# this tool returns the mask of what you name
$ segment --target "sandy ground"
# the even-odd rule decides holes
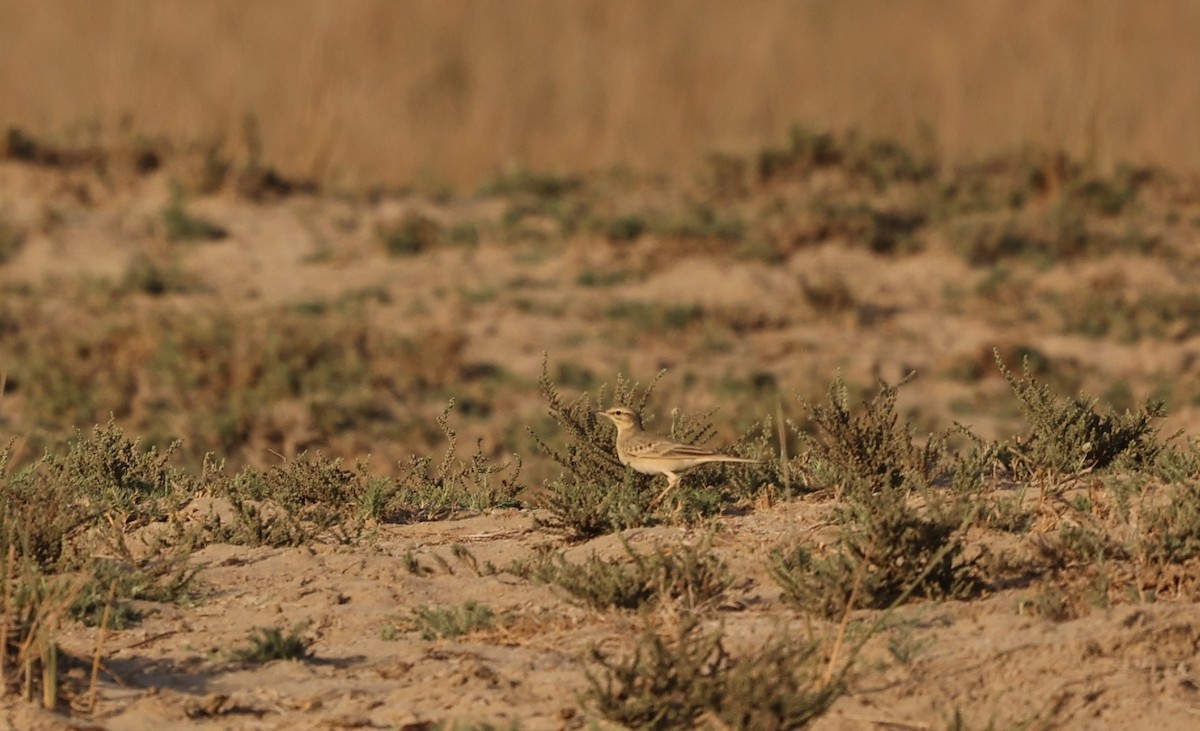
[[[225,240],[179,247],[180,262],[204,287],[165,303],[251,312],[266,306],[333,298],[346,291],[376,288],[388,294],[368,314],[379,327],[424,337],[449,331],[463,338],[462,362],[494,362],[518,377],[496,396],[497,411],[519,422],[545,410],[531,385],[548,350],[556,362],[584,363],[606,377],[619,371],[646,379],[663,366],[672,369],[656,402],[660,411],[707,408],[727,399],[706,386],[768,372],[790,393],[816,397],[839,369],[854,383],[921,373],[903,392],[902,403],[944,426],[957,417],[990,438],[1011,427],[1012,419],[960,407],[985,404],[1008,388],[995,373],[967,383],[945,375],[966,364],[991,364],[991,348],[1030,345],[1079,373],[1078,385],[1095,390],[1120,379],[1141,398],[1168,374],[1183,384],[1200,368],[1200,341],[1194,336],[1122,343],[1058,331],[1044,319],[1019,317],[1020,307],[1098,280],[1142,291],[1183,287],[1177,266],[1128,256],[1018,272],[999,305],[957,307],[954,291],[972,292],[989,274],[936,247],[907,257],[882,257],[838,239],[798,249],[778,264],[699,251],[670,252],[654,237],[621,246],[586,233],[565,244],[486,241],[473,249],[449,248],[410,258],[387,258],[373,238],[374,225],[420,206],[446,218],[501,215],[486,199],[442,206],[409,197],[372,203],[298,196],[260,206],[220,194],[191,201],[188,210],[218,221],[231,233]],[[377,537],[352,547],[321,543],[286,550],[210,545],[194,555],[205,597],[193,606],[149,606],[143,622],[107,636],[96,710],[71,716],[47,714],[10,698],[0,706],[0,724],[22,729],[150,729],[429,728],[435,721],[542,729],[605,727],[582,698],[588,648],[621,649],[645,625],[670,627],[671,613],[596,612],[574,604],[559,592],[504,572],[479,574],[450,554],[455,543],[502,569],[545,544],[565,548],[572,559],[621,555],[617,535],[569,546],[535,527],[533,512],[513,509],[433,523],[379,527]],[[843,696],[814,729],[943,729],[960,713],[966,728],[1191,729],[1200,724],[1200,612],[1190,603],[1123,604],[1059,624],[1030,614],[1025,605],[1030,588],[1015,586],[969,602],[917,603],[897,609],[890,627],[868,643]],[[165,173],[106,188],[88,175],[0,163],[6,216],[29,233],[16,257],[0,269],[5,284],[34,286],[83,274],[119,278],[134,255],[165,245],[155,223],[170,194]],[[734,646],[764,637],[777,627],[829,636],[837,627],[809,621],[783,604],[761,558],[791,534],[820,535],[829,505],[804,499],[716,519],[714,544],[740,578],[715,616]],[[605,307],[617,300],[696,304],[738,332],[735,348],[696,345],[694,334],[659,337],[606,326]],[[415,631],[388,631],[422,606],[467,602],[484,601],[501,617],[494,628],[456,639],[424,640]],[[229,659],[255,627],[301,627],[312,658],[248,667]],[[663,527],[627,531],[622,537],[636,548],[702,539],[702,530]],[[61,637],[64,650],[86,659],[96,648],[97,631],[73,625]],[[604,289],[576,286],[580,271],[628,269],[635,274]],[[1171,402],[1168,430],[1196,422],[1197,405]],[[369,445],[381,463],[405,457],[411,445]],[[846,308],[814,305],[813,288],[844,293]],[[16,392],[5,402],[15,430],[23,402]],[[504,454],[495,428],[468,424]],[[410,551],[429,572],[414,576],[404,566]],[[721,424],[723,438],[745,425]],[[519,297],[543,304],[543,308],[518,306]],[[888,642],[909,648],[901,661]]]
[[[579,695],[587,686],[583,658],[590,647],[629,649],[629,639],[649,623],[670,628],[670,613],[599,612],[573,604],[561,593],[505,573],[479,575],[450,554],[451,544],[464,545],[480,563],[503,567],[558,539],[535,529],[529,511],[503,511],[451,521],[385,528],[369,546],[351,548],[323,545],[284,549],[248,549],[214,544],[195,555],[208,596],[195,607],[150,607],[150,615],[134,628],[108,634],[97,707],[91,718],[64,719],[8,701],[3,716],[13,728],[103,728],[111,731],[155,729],[426,728],[434,721],[533,729],[586,728],[595,721]],[[1200,619],[1194,606],[1167,603],[1117,607],[1058,624],[1022,612],[1024,591],[1017,588],[970,601],[905,605],[864,650],[846,693],[811,729],[948,729],[957,711],[968,728],[1191,729],[1200,713],[1196,655],[1200,642]],[[782,536],[810,530],[828,505],[798,501],[719,521],[713,544],[739,578],[716,614],[735,653],[742,642],[751,647],[781,626],[801,637],[810,631],[832,635],[837,626],[809,621],[784,605],[760,558]],[[382,640],[381,633],[420,606],[455,604],[468,600],[486,602],[500,617],[495,627],[455,639],[425,640],[412,630]],[[246,667],[229,660],[229,649],[243,645],[252,628],[303,625],[313,657]],[[702,532],[674,527],[626,531],[624,538],[638,551],[703,539]],[[568,547],[571,561],[623,552],[615,535]],[[96,631],[73,627],[62,639],[63,649],[87,657],[94,650]],[[410,551],[429,572],[417,576],[402,567]],[[909,649],[901,661],[887,649],[891,642]]]

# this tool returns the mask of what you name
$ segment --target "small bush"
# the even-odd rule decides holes
[[[1058,474],[1069,475],[1116,466],[1135,468],[1152,466],[1162,450],[1158,423],[1165,415],[1162,401],[1148,400],[1138,414],[1096,413],[1096,401],[1081,397],[1061,400],[1032,376],[1028,360],[1023,362],[1023,374],[1019,378],[1005,366],[997,350],[995,357],[1001,372],[1017,397],[1030,430],[1028,436],[1011,446],[1007,461],[1017,476],[1030,477],[1039,469],[1048,469]]]
[[[566,442],[563,448],[552,447],[530,428],[529,432],[536,445],[567,472],[548,484],[550,491],[548,506],[552,514],[550,519],[540,521],[545,527],[565,533],[574,540],[581,540],[628,527],[645,524],[650,519],[649,502],[653,497],[650,477],[636,473],[620,464],[616,456],[610,424],[596,415],[597,411],[605,407],[606,387],[602,386],[594,400],[588,393],[569,402],[562,396],[549,376],[548,365],[544,362],[538,388],[549,407],[551,417],[565,435]],[[626,404],[640,412],[644,409],[655,386],[664,373],[660,372],[645,388],[619,377],[612,395],[612,402]]]
[[[175,504],[174,486],[179,474],[167,465],[176,447],[161,451],[140,446],[111,421],[87,434],[77,432],[64,457],[48,451],[39,461],[9,473],[10,448],[0,449],[0,556],[4,556],[0,610],[8,620],[0,660],[7,667],[22,667],[25,694],[31,698],[40,679],[43,705],[52,709],[59,700],[59,653],[55,638],[64,621],[74,618],[116,626],[136,618],[126,602],[131,599],[178,601],[191,596],[189,585],[194,572],[185,566],[191,545],[161,546],[140,558],[133,557],[125,542],[129,530],[168,518]]]
[[[652,483],[656,477],[637,473],[621,464],[616,457],[613,431],[609,422],[595,415],[608,402],[626,405],[643,414],[650,395],[665,371],[660,373],[644,388],[619,376],[609,400],[606,386],[601,386],[596,397],[584,394],[570,402],[561,397],[544,364],[539,384],[543,396],[550,406],[550,415],[565,434],[567,442],[564,448],[553,448],[530,429],[534,442],[568,472],[549,482],[548,505],[553,516],[538,522],[544,527],[567,534],[572,540],[581,540],[622,529],[647,524],[654,516],[650,506],[656,493]],[[689,474],[692,487],[682,487],[676,493],[684,509],[678,514],[684,521],[714,513],[734,497],[726,492],[710,492],[696,487],[705,473],[704,466]],[[708,414],[686,414],[672,412],[670,439],[686,443],[702,443],[713,436],[714,429]]]
[[[676,601],[691,609],[699,609],[716,605],[732,582],[732,577],[724,562],[711,551],[709,542],[705,541],[672,549],[657,545],[652,553],[640,554],[627,544],[623,543],[628,560],[602,560],[594,555],[582,564],[571,564],[560,554],[542,556],[540,564],[521,571],[540,581],[557,585],[588,606],[599,609],[615,608],[636,609],[653,602]]]
[[[233,656],[236,661],[249,664],[263,664],[276,660],[306,659],[309,655],[308,643],[300,634],[303,629],[303,624],[285,635],[282,629],[277,627],[267,628],[256,628],[250,633],[249,645],[234,650]]]
[[[633,241],[642,235],[648,228],[646,221],[641,215],[631,214],[614,218],[608,221],[604,228],[605,233],[610,241],[622,242]]]
[[[35,562],[42,570],[61,571],[87,564],[87,542],[92,530],[100,530],[100,537],[114,544],[126,529],[167,517],[169,510],[168,498],[176,472],[167,465],[178,443],[161,452],[155,447],[144,449],[137,440],[128,440],[111,419],[107,425],[94,427],[89,436],[78,431],[64,458],[49,452],[38,461],[7,476],[0,485],[0,521],[9,526],[0,538],[0,549],[17,540],[21,557]],[[119,524],[109,523],[108,518],[120,518]]]
[[[19,230],[4,216],[0,214],[0,265],[8,262],[16,256],[23,244],[25,237],[25,233]]]
[[[1181,563],[1200,556],[1200,483],[1192,481],[1174,487],[1169,502],[1165,505],[1148,511],[1144,518],[1145,522],[1141,550],[1153,560],[1165,563]]]
[[[927,486],[938,469],[942,455],[942,438],[931,438],[924,449],[913,445],[913,430],[909,424],[900,424],[896,408],[896,400],[899,388],[880,381],[878,392],[872,400],[864,403],[862,413],[856,415],[850,409],[847,389],[840,374],[829,387],[826,404],[807,404],[810,416],[824,437],[815,442],[809,459],[830,470],[836,479],[852,487],[857,486],[873,491]]]
[[[564,534],[569,540],[580,541],[620,530],[649,524],[654,520],[650,504],[653,496],[646,486],[646,476],[630,471],[616,484],[611,483],[606,487],[584,482],[572,475],[559,477],[547,483],[550,490],[546,505],[552,515],[548,518],[534,517],[539,527]]]
[[[168,265],[162,265],[143,254],[134,257],[126,270],[120,286],[129,291],[137,292],[153,296],[160,296],[170,293],[183,293],[196,289],[196,281],[183,270],[178,260],[172,260]]]
[[[412,256],[431,250],[440,242],[443,236],[441,227],[434,220],[415,214],[409,214],[397,223],[388,225],[379,225],[376,230],[376,235],[383,245],[387,254],[393,257]]]
[[[218,225],[206,219],[190,214],[184,204],[182,187],[177,182],[172,184],[171,200],[161,213],[167,236],[171,241],[207,241],[223,239],[228,235],[227,231]]]
[[[826,556],[818,559],[802,544],[772,550],[767,568],[784,591],[784,601],[833,619],[854,608],[886,609],[910,597],[965,598],[981,588],[974,562],[964,560],[961,533],[967,517],[960,510],[937,509],[924,516],[906,504],[902,493],[894,489],[862,494],[851,497],[842,517],[844,523],[838,545]]]
[[[365,529],[364,518],[355,508],[361,504],[366,480],[361,471],[355,472],[344,469],[340,460],[327,460],[318,455],[310,457],[306,453],[264,472],[249,467],[230,477],[223,472],[223,466],[206,459],[198,483],[201,489],[230,503],[232,515],[227,521],[213,514],[203,528],[207,540],[240,545],[292,546],[301,545],[323,535],[332,536],[344,542],[356,540]]]
[[[464,509],[479,510],[497,507],[512,507],[518,504],[517,495],[522,489],[519,479],[522,463],[520,456],[514,453],[512,461],[500,464],[491,464],[483,454],[481,441],[469,460],[456,459],[457,434],[449,425],[449,414],[454,405],[453,399],[436,421],[449,443],[435,471],[431,456],[410,456],[408,471],[397,479],[393,493],[376,513],[377,517],[389,520],[438,520]],[[497,478],[511,469],[511,474]]]
[[[580,177],[562,175],[546,172],[536,172],[520,167],[514,167],[499,173],[479,188],[479,194],[486,196],[530,196],[541,199],[555,199],[580,188],[583,182]]]
[[[449,607],[423,607],[413,610],[412,624],[421,634],[422,639],[427,640],[455,637],[491,627],[495,622],[495,616],[492,610],[485,605],[472,601],[468,601],[461,605]]]
[[[604,718],[631,728],[664,729],[695,727],[704,714],[713,713],[729,728],[756,730],[799,728],[823,714],[844,689],[840,677],[825,680],[818,645],[811,643],[797,644],[787,639],[773,640],[736,658],[725,650],[721,630],[704,633],[694,619],[685,619],[670,638],[648,629],[639,639],[631,656],[617,659],[593,648],[592,659],[599,667],[598,671],[589,670],[587,698]]]

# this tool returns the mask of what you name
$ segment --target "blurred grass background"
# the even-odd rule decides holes
[[[525,0],[516,4],[457,0],[280,0],[191,2],[187,0],[2,0],[0,15],[0,121],[69,142],[110,144],[121,135],[149,135],[179,143],[220,140],[235,154],[255,154],[245,120],[255,123],[263,157],[284,174],[349,186],[372,183],[471,186],[506,165],[576,172],[622,164],[651,171],[688,172],[710,151],[745,152],[782,135],[795,120],[907,139],[930,137],[950,161],[1031,143],[1065,150],[1103,169],[1121,161],[1194,169],[1200,161],[1200,138],[1193,129],[1200,112],[1200,5],[1190,0],[1126,3],[1087,0],[761,1],[744,5],[708,0]]]

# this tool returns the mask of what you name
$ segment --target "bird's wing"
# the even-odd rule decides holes
[[[716,456],[715,452],[697,446],[679,443],[664,439],[655,439],[632,445],[629,451],[634,455],[640,457],[689,458]]]

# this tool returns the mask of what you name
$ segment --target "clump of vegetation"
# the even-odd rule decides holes
[[[735,657],[725,649],[721,630],[704,632],[695,618],[685,618],[672,635],[665,637],[650,629],[639,638],[633,653],[626,657],[615,657],[593,648],[592,659],[600,669],[588,672],[589,688],[586,698],[604,718],[632,728],[662,729],[694,727],[704,713],[712,713],[730,728],[747,729],[799,728],[823,714],[843,691],[842,676],[829,673],[816,643],[797,643],[787,638],[771,640],[764,646]]]
[[[841,517],[843,525],[838,543],[826,555],[818,557],[803,543],[772,550],[767,567],[784,592],[785,602],[832,619],[853,608],[886,609],[910,598],[925,597],[936,599],[969,597],[981,588],[982,581],[974,561],[965,558],[963,540],[964,516],[961,510],[936,509],[924,514],[908,504],[899,490],[889,489],[876,493],[860,493],[850,497]]]
[[[648,225],[643,216],[635,214],[628,214],[614,217],[604,225],[604,232],[610,241],[619,242],[626,242],[635,240],[648,230]]]
[[[761,182],[808,176],[818,169],[840,166],[850,175],[868,182],[876,191],[883,191],[893,182],[921,182],[931,179],[937,172],[937,162],[927,155],[923,156],[889,139],[865,138],[853,130],[841,134],[826,130],[814,129],[802,124],[792,126],[786,145],[766,148],[758,155],[757,170]]]
[[[663,236],[690,239],[710,240],[720,243],[735,244],[744,238],[747,228],[745,220],[735,213],[721,211],[705,203],[693,201],[682,212],[673,216],[661,216],[652,223],[652,229]]]
[[[166,544],[139,559],[127,546],[128,533],[152,522],[165,520],[173,507],[173,487],[180,474],[168,465],[175,447],[160,451],[128,439],[112,421],[85,434],[77,433],[65,456],[49,453],[24,468],[10,471],[11,444],[0,451],[0,556],[4,556],[1,610],[9,620],[0,630],[0,661],[4,666],[24,668],[21,684],[28,699],[40,687],[44,706],[51,709],[58,703],[60,688],[57,634],[66,620],[76,618],[114,626],[137,619],[126,603],[134,599],[174,601],[190,595],[189,584],[194,573],[184,565],[191,546]]]
[[[445,607],[421,607],[413,610],[412,626],[420,632],[422,639],[427,640],[456,637],[489,628],[495,623],[495,613],[486,605],[471,600],[460,605]]]
[[[266,160],[260,127],[257,116],[248,113],[243,119],[242,130],[244,142],[248,154],[244,165],[236,177],[235,188],[238,194],[248,199],[258,202],[299,192],[314,193],[319,187],[312,181],[292,179],[284,176]]]
[[[364,462],[349,470],[341,460],[303,453],[265,471],[249,467],[233,475],[226,474],[222,465],[206,460],[198,480],[199,489],[229,501],[231,513],[224,517],[210,515],[203,529],[209,540],[246,545],[296,546],[318,538],[330,538],[342,542],[356,542],[368,530],[368,521],[393,522],[442,519],[459,510],[476,510],[518,504],[520,457],[499,466],[486,460],[479,445],[469,460],[456,459],[457,437],[447,420],[452,404],[436,419],[450,443],[435,471],[432,456],[410,456],[410,469],[394,480],[370,475]],[[496,478],[511,469],[511,475]]]
[[[186,273],[177,258],[173,258],[165,265],[144,254],[133,257],[120,284],[125,289],[154,296],[160,296],[170,293],[184,293],[195,290],[197,286],[195,278]]]
[[[76,568],[87,562],[89,540],[105,541],[110,549],[119,552],[122,535],[127,529],[166,518],[171,508],[171,487],[178,473],[167,465],[178,445],[159,451],[156,447],[143,448],[137,440],[129,440],[111,419],[105,426],[96,426],[87,437],[78,431],[64,458],[49,452],[33,464],[5,476],[0,493],[0,517],[13,522],[13,532],[4,534],[3,542],[15,541],[21,557],[35,562],[43,570],[55,572]],[[120,515],[120,523],[112,526],[105,518]],[[110,530],[95,532],[102,526],[109,526]]]
[[[527,195],[539,198],[550,199],[557,198],[580,188],[583,181],[578,176],[560,175],[548,172],[537,172],[521,167],[511,167],[497,174],[489,181],[480,187],[479,194],[485,196],[516,196]]]
[[[660,545],[648,554],[637,553],[628,543],[623,543],[627,559],[603,560],[594,555],[587,561],[577,564],[571,563],[560,553],[542,555],[536,564],[516,566],[518,573],[559,587],[584,604],[599,609],[615,608],[637,609],[650,603],[670,601],[679,602],[691,610],[714,606],[732,582],[732,576],[723,561],[711,551],[708,541],[670,549]]]
[[[257,665],[277,660],[300,660],[309,657],[309,642],[302,636],[303,624],[286,634],[280,627],[256,628],[250,633],[248,646],[233,650],[233,658],[238,662]]]
[[[800,467],[837,481],[846,504],[837,512],[841,530],[838,543],[825,556],[815,556],[805,543],[772,550],[768,565],[787,602],[828,617],[838,617],[850,608],[887,608],[909,597],[964,597],[975,591],[981,582],[972,562],[963,558],[963,533],[975,515],[965,497],[941,498],[932,489],[935,478],[950,477],[955,484],[971,483],[988,457],[986,448],[968,458],[949,459],[944,436],[933,435],[923,448],[914,445],[912,425],[901,422],[895,406],[899,387],[880,382],[878,393],[856,413],[850,408],[847,390],[839,375],[830,388],[826,404],[809,405],[810,415],[823,434]],[[911,495],[921,495],[926,505],[921,510],[910,502]]]
[[[649,521],[650,478],[626,469],[617,459],[613,445],[613,434],[607,422],[597,417],[596,412],[604,408],[605,387],[601,387],[596,399],[585,393],[571,402],[564,399],[551,379],[544,362],[538,386],[550,409],[550,415],[565,437],[565,447],[554,448],[530,429],[530,433],[539,448],[566,471],[548,485],[551,493],[547,504],[553,516],[542,524],[566,534],[574,540],[581,540],[635,525],[642,525]],[[661,373],[644,388],[619,377],[612,397],[613,403],[625,403],[640,412],[644,409],[657,382],[662,377]]]
[[[596,396],[584,394],[569,402],[559,393],[544,364],[538,387],[550,408],[550,415],[567,441],[563,448],[552,447],[537,434],[529,430],[537,446],[567,471],[548,483],[550,518],[539,522],[545,527],[564,533],[573,540],[581,540],[630,527],[647,524],[655,518],[650,504],[656,495],[652,476],[637,473],[618,462],[614,445],[614,433],[608,421],[595,415],[610,404],[625,404],[644,415],[652,391],[663,373],[659,373],[645,388],[619,376],[610,399],[606,386],[601,386]],[[732,497],[723,492],[709,492],[698,487],[706,472],[701,468],[690,474],[692,487],[680,487],[678,498],[691,513],[681,516],[687,519],[715,512]],[[713,435],[714,429],[708,414],[685,414],[674,412],[669,438],[686,443],[702,443]]]
[[[651,332],[678,331],[686,329],[703,318],[704,312],[702,308],[696,305],[673,305],[624,300],[615,302],[607,309],[606,314],[609,319],[627,321],[639,332]]]
[[[809,456],[810,470],[826,474],[852,491],[861,489],[870,492],[885,490],[917,489],[928,486],[941,465],[943,456],[943,439],[931,437],[924,448],[915,446],[913,430],[908,423],[901,424],[896,409],[896,400],[900,385],[893,386],[880,381],[878,393],[868,402],[864,402],[861,413],[855,414],[850,406],[847,387],[839,374],[829,388],[826,404],[807,404],[811,419],[821,432],[821,437],[812,443],[812,452]]]
[[[1063,476],[1116,467],[1143,467],[1153,464],[1163,449],[1159,436],[1159,422],[1165,415],[1161,400],[1148,400],[1138,414],[1097,413],[1097,401],[1082,397],[1060,400],[1043,384],[1033,379],[1027,359],[1023,364],[1023,374],[1019,378],[1006,367],[996,352],[997,364],[1017,397],[1030,429],[1028,436],[1012,445],[1006,459],[1016,475],[1027,478],[1044,469]]]
[[[26,235],[4,216],[0,214],[0,264],[4,264],[14,258],[19,251]]]
[[[481,443],[477,443],[475,451],[468,460],[456,459],[457,436],[447,420],[455,402],[451,401],[436,421],[449,443],[436,470],[430,456],[410,456],[408,470],[396,480],[387,497],[375,500],[371,512],[376,517],[388,520],[438,520],[460,510],[479,510],[497,507],[512,507],[518,504],[517,495],[524,487],[518,482],[522,464],[520,455],[513,454],[511,462],[493,464],[484,456]]]
[[[425,216],[411,213],[396,223],[388,225],[381,224],[376,229],[376,235],[382,243],[386,252],[392,257],[413,256],[433,249],[443,238],[442,228],[437,222]]]
[[[1200,557],[1200,483],[1190,480],[1173,487],[1170,497],[1166,504],[1146,511],[1144,516],[1145,526],[1139,550],[1150,559],[1162,563],[1182,563]]]
[[[170,202],[163,208],[162,217],[167,237],[173,241],[209,241],[223,239],[228,235],[226,230],[205,218],[189,213],[184,204],[182,186],[177,182],[172,184]]]

